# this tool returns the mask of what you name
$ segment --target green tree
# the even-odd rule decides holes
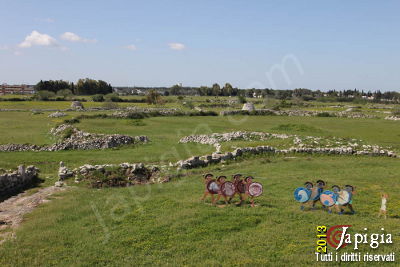
[[[50,80],[46,81],[40,80],[35,86],[35,90],[38,91],[50,91],[56,93],[59,91],[67,89],[71,89],[71,83],[67,81],[59,80]]]
[[[212,95],[214,96],[218,96],[220,94],[221,90],[220,85],[217,83],[216,83],[212,85]]]
[[[85,79],[79,79],[77,83],[74,87],[75,91],[75,94],[80,95],[84,95],[103,94],[107,94],[112,93],[112,86],[104,81],[100,80],[99,81],[87,78]]]
[[[58,96],[63,96],[61,97],[67,98],[73,95],[72,91],[69,89],[61,89],[63,90],[59,90],[57,93]]]
[[[162,102],[161,96],[157,91],[152,89],[152,90],[149,91],[146,97],[146,102],[149,104],[161,104]]]
[[[231,84],[229,83],[225,83],[224,87],[222,89],[222,95],[225,96],[231,96],[233,92],[233,88]]]
[[[172,86],[170,89],[170,94],[173,95],[180,95],[182,93],[181,86],[176,84],[177,85]]]

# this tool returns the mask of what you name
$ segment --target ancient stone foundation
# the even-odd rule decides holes
[[[90,186],[95,188],[108,187],[122,187],[131,186],[137,184],[155,183],[166,182],[167,178],[160,176],[160,168],[154,165],[147,166],[142,163],[133,164],[129,163],[122,163],[120,164],[114,164],[94,165],[86,164],[75,169],[71,172],[75,175],[75,182],[88,181]]]
[[[31,144],[8,144],[0,145],[0,152],[23,151],[49,151],[72,150],[104,149],[118,147],[125,145],[146,143],[149,141],[147,136],[131,136],[116,134],[107,135],[90,133],[82,131],[68,124],[60,124],[58,127],[51,129],[51,134],[61,139],[61,140],[53,144],[40,146]]]
[[[39,170],[34,166],[30,166],[26,167],[21,164],[16,171],[11,171],[0,173],[0,198],[10,195],[34,183],[38,175]]]

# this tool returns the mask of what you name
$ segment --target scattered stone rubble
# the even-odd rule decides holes
[[[254,104],[252,102],[248,102],[248,103],[243,104],[242,110],[249,111],[254,111],[255,109]]]
[[[62,124],[55,128],[51,129],[50,133],[61,138],[61,140],[51,145],[45,145],[41,146],[28,144],[10,144],[0,145],[0,151],[4,152],[17,151],[49,151],[72,150],[79,150],[102,149],[117,147],[129,144],[144,143],[148,142],[147,136],[137,136],[133,137],[125,135],[115,134],[110,135],[100,134],[95,134],[82,131],[68,124]],[[70,135],[66,137],[61,136],[68,130]]]
[[[179,142],[182,143],[186,143],[193,142],[203,144],[214,145],[220,142],[227,142],[235,140],[246,140],[248,141],[257,139],[258,140],[265,140],[271,138],[287,139],[293,135],[259,132],[255,132],[237,131],[235,132],[223,133],[215,133],[208,135],[192,135],[181,138]]]
[[[14,171],[10,170],[7,172],[0,174],[0,196],[4,196],[15,192],[33,183],[38,176],[39,170],[34,166],[29,166],[25,168],[25,165],[20,165],[17,170]]]
[[[153,165],[147,166],[142,163],[133,164],[131,163],[123,163],[119,164],[112,164],[94,165],[86,164],[77,168],[72,171],[75,176],[75,182],[79,182],[83,180],[90,180],[92,187],[117,186],[129,186],[137,184],[166,182],[166,180],[160,176],[160,167]]]
[[[67,114],[62,112],[57,111],[57,112],[51,114],[47,117],[54,118],[64,117],[68,115]]]
[[[386,119],[384,120],[387,120],[400,121],[400,117],[396,116],[388,116],[384,118]]]
[[[79,101],[72,101],[71,106],[72,109],[81,110],[85,109],[84,108],[83,104]]]
[[[60,165],[58,173],[59,179],[61,181],[62,181],[68,178],[73,176],[73,172],[68,169],[64,164],[61,160]]]

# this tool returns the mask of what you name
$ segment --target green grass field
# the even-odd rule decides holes
[[[45,266],[52,265],[73,266],[178,265],[238,265],[283,266],[294,264],[303,266],[318,265],[315,259],[316,235],[316,225],[332,226],[340,224],[350,224],[354,230],[361,232],[364,227],[379,234],[381,227],[393,235],[393,244],[371,249],[365,243],[359,250],[364,253],[368,251],[381,254],[392,252],[400,253],[398,226],[400,222],[400,198],[396,197],[400,189],[400,162],[398,158],[350,156],[293,155],[282,156],[266,154],[257,156],[247,157],[208,167],[181,172],[182,177],[173,179],[170,183],[96,190],[89,188],[83,183],[77,185],[71,180],[66,181],[72,188],[51,197],[51,201],[40,206],[24,218],[24,222],[16,231],[16,238],[0,244],[0,266]],[[21,164],[33,164],[41,169],[41,177],[45,179],[41,187],[52,185],[57,180],[58,161],[64,161],[71,168],[88,163],[94,164],[132,162],[164,164],[193,156],[211,153],[214,147],[197,144],[178,144],[179,139],[185,135],[237,131],[259,131],[328,137],[358,138],[367,143],[389,147],[400,153],[400,122],[380,119],[364,119],[266,116],[245,116],[219,117],[159,117],[147,118],[140,121],[127,119],[84,119],[75,126],[83,130],[96,133],[115,133],[132,135],[147,135],[151,142],[147,144],[103,150],[47,152],[0,152],[0,168],[9,169]],[[253,176],[264,185],[264,194],[256,200],[257,207],[241,206],[215,207],[199,200],[204,190],[201,175],[209,171],[217,175],[231,175],[238,172]],[[355,215],[345,215],[329,214],[319,206],[315,211],[300,211],[300,205],[293,198],[293,191],[306,181],[327,180],[329,186],[351,184],[357,187],[354,199]],[[17,143],[49,144],[55,141],[47,132],[65,118],[52,119],[47,117],[50,112],[34,115],[27,112],[0,112],[0,144]],[[263,145],[285,146],[284,142],[238,142],[224,143],[223,150],[230,151],[236,146]],[[389,194],[387,221],[377,218],[381,191]],[[70,105],[66,102],[50,102],[60,108]],[[7,101],[7,105],[15,107],[21,104]],[[317,107],[323,111],[326,104],[322,103]],[[79,113],[69,113],[69,119]],[[352,248],[348,247],[342,250],[352,252]],[[198,104],[205,98],[197,98]],[[26,104],[37,106],[34,102]]]

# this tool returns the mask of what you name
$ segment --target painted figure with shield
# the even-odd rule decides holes
[[[228,197],[232,197],[233,196],[235,192],[235,188],[233,183],[225,180],[228,178],[225,176],[219,176],[216,181],[219,187],[218,196],[216,201],[218,202],[219,201],[221,197],[223,197],[225,201],[225,204],[228,204]]]
[[[311,209],[315,209],[315,204],[320,200],[320,196],[326,184],[323,180],[318,180],[315,186],[312,182],[305,182],[304,187],[300,187],[295,190],[294,192],[294,196],[295,200],[301,203],[300,209],[303,210],[305,209],[305,204],[309,202]]]
[[[216,182],[214,178],[213,180],[213,174],[209,173],[204,175],[204,180],[205,190],[201,200],[204,201],[209,194],[211,197],[211,203],[214,204],[215,204],[214,194],[218,194],[219,188],[218,184]]]
[[[228,202],[230,203],[235,196],[238,195],[240,200],[240,202],[236,205],[241,205],[244,199],[244,195],[246,191],[246,186],[244,182],[241,177],[243,176],[240,174],[234,174],[233,177],[232,183],[233,183],[235,187],[235,191],[233,195],[230,197]]]
[[[327,183],[326,182],[322,180],[318,180],[316,183],[316,187],[314,188],[313,188],[311,197],[312,203],[311,209],[315,209],[315,205],[319,200],[320,202],[320,197],[325,188]]]
[[[333,191],[329,190],[324,190],[320,196],[320,200],[323,205],[328,208],[328,213],[332,213],[332,207],[334,207],[337,201],[337,196],[339,195]]]
[[[355,187],[351,185],[345,185],[343,190],[341,190],[341,194],[339,197],[338,202],[341,207],[340,215],[341,213],[342,215],[344,211],[343,207],[348,207],[350,211],[351,214],[355,214],[356,213],[353,207],[353,196],[355,193]]]
[[[253,182],[253,179],[255,179],[251,176],[247,176],[244,181],[246,186],[246,191],[245,196],[250,199],[251,207],[255,207],[254,200],[254,198],[260,196],[263,192],[263,185],[257,182]]]

